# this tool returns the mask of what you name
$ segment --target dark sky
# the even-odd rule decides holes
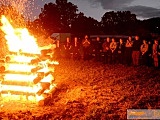
[[[127,10],[128,10],[136,14],[138,19],[144,19],[154,17],[160,17],[160,0],[67,0],[78,6],[79,11],[83,12],[86,16],[90,16],[100,21],[105,12],[113,10],[116,11],[122,10],[120,11]],[[16,7],[22,8],[20,3],[24,2],[27,9],[26,13],[31,16],[29,16],[31,20],[36,19],[40,12],[41,7],[42,9],[45,3],[47,3],[51,2],[55,3],[55,0],[0,0],[0,3],[4,1],[15,1],[16,3]]]

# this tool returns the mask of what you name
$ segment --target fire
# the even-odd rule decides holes
[[[4,67],[5,68],[3,72],[4,76],[0,79],[0,93],[11,94],[19,94],[17,93],[23,94],[27,94],[29,97],[29,94],[34,94],[32,95],[36,96],[36,100],[43,100],[44,98],[43,93],[51,93],[51,92],[55,87],[56,86],[53,82],[54,78],[52,73],[54,72],[54,68],[49,68],[49,64],[53,65],[57,65],[60,64],[56,61],[52,61],[48,59],[44,60],[40,60],[39,57],[41,54],[41,48],[38,47],[37,41],[35,37],[31,35],[27,29],[28,28],[14,28],[8,19],[3,15],[2,14],[1,21],[2,24],[1,29],[5,35],[6,43],[7,43],[10,54],[6,58],[5,62]]]
[[[29,63],[33,58],[34,60],[34,57],[30,57],[21,55],[19,56],[14,56],[12,60],[18,62],[24,62]]]
[[[1,30],[6,34],[5,37],[6,41],[7,39],[7,43],[8,45],[9,51],[16,52],[23,51],[21,52],[27,53],[40,54],[40,51],[37,45],[36,40],[33,36],[31,36],[26,28],[16,28],[15,30],[8,20],[4,15],[2,15],[1,20],[1,21],[3,25],[1,28]]]
[[[5,66],[11,71],[22,72],[27,72],[25,73],[30,72],[32,71],[30,70],[36,66],[31,65],[33,66],[31,66],[24,64],[12,63],[7,66],[9,67]]]
[[[23,74],[25,75],[21,74],[6,74],[4,78],[6,81],[9,80],[15,81],[18,82],[18,81],[21,82],[19,81],[24,82],[22,81],[32,82],[34,78],[35,80],[36,76],[37,75],[29,75]]]

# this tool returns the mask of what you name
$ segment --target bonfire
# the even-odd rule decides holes
[[[0,69],[1,74],[0,78],[0,119],[13,119],[17,120],[21,119],[34,120],[46,120],[50,119],[57,120],[85,119],[90,120],[115,120],[120,119],[122,120],[127,119],[127,110],[132,109],[160,109],[159,94],[159,71],[155,71],[154,69],[145,67],[129,67],[121,65],[105,65],[100,63],[96,63],[92,61],[82,61],[64,60],[60,61],[61,64],[57,66],[58,62],[52,60],[52,55],[47,53],[52,51],[47,49],[49,47],[39,47],[37,40],[34,36],[30,34],[25,25],[20,26],[13,24],[13,21],[22,20],[20,19],[13,20],[9,16],[15,14],[5,14],[0,16],[1,24],[0,28],[5,36],[3,36],[7,45],[2,47],[7,48],[7,54],[0,60],[1,64]],[[21,1],[19,5],[14,4],[10,4],[16,7],[24,9],[21,2],[28,0],[16,0]],[[43,105],[47,102],[49,97],[49,106],[38,107],[35,103],[39,102],[39,105]],[[10,0],[2,0],[3,2],[7,1],[11,3],[13,2]],[[28,100],[32,103],[27,104]],[[15,22],[18,24],[23,22]],[[54,71],[54,67],[57,69]],[[23,102],[23,97],[25,101]]]
[[[54,72],[53,64],[54,65],[59,63],[57,62],[52,61],[52,55],[47,55],[49,54],[45,50],[41,50],[36,42],[37,41],[35,37],[31,35],[30,34],[27,29],[28,28],[14,28],[8,19],[3,15],[1,17],[1,24],[2,22],[1,30],[4,32],[5,36],[4,35],[7,44],[8,50],[9,51],[6,56],[1,62],[3,62],[3,64],[1,67],[1,72],[2,74],[0,82],[0,92],[2,97],[7,96],[5,95],[10,96],[14,95],[13,97],[15,98],[15,95],[25,96],[26,96],[27,100],[32,100],[39,101],[43,100],[50,95],[55,88],[53,72]],[[48,66],[53,66],[51,67]]]

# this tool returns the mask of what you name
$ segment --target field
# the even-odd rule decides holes
[[[113,120],[118,119],[126,119],[126,115],[127,109],[141,108],[152,109],[160,109],[160,101],[158,101],[160,92],[160,71],[153,68],[149,68],[144,66],[136,67],[129,67],[121,65],[105,65],[101,63],[90,61],[81,61],[65,60],[61,60],[59,65],[55,67],[55,83],[57,84],[57,88],[53,94],[53,98],[48,102],[48,105],[44,106],[39,106],[34,103],[22,101],[13,101],[7,100],[0,98],[0,119],[14,119],[21,120],[19,119],[34,120],[46,120],[50,119],[55,120],[80,120],[78,119],[87,120],[102,120],[109,119]]]

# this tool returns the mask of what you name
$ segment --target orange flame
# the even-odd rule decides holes
[[[29,34],[28,30],[26,29],[28,28],[16,28],[15,30],[8,20],[4,15],[2,15],[1,20],[1,21],[3,25],[1,28],[1,30],[6,34],[5,37],[6,41],[7,39],[7,43],[8,45],[9,51],[16,52],[23,51],[21,52],[27,53],[40,54],[40,51],[36,42],[36,38],[35,38]]]
[[[10,52],[15,52],[19,54],[15,55],[11,55],[8,57],[11,57],[10,61],[5,66],[8,71],[12,71],[16,72],[16,74],[12,73],[6,73],[4,77],[4,80],[14,82],[25,82],[29,84],[28,86],[24,86],[18,85],[20,86],[14,85],[3,85],[2,84],[0,92],[1,92],[1,90],[12,91],[12,90],[17,91],[25,92],[30,93],[35,93],[41,88],[40,84],[34,85],[35,84],[30,85],[37,76],[37,74],[33,73],[31,73],[31,68],[32,69],[36,67],[35,65],[31,65],[29,64],[34,57],[35,55],[33,54],[40,54],[40,48],[39,48],[37,43],[36,42],[36,38],[30,35],[29,30],[28,32],[27,28],[14,28],[9,21],[4,15],[2,15],[1,20],[2,24],[1,29],[5,34],[5,38],[7,41],[8,48]],[[58,62],[54,61],[53,62],[49,61],[45,61],[47,62],[42,62],[40,63],[43,69],[39,70],[39,72],[46,72],[50,71],[50,70],[47,65],[47,63],[56,64],[58,64]],[[44,82],[49,82],[55,78],[50,74],[49,75],[42,79],[41,81]],[[21,53],[28,53],[33,55],[32,57],[24,56],[26,55],[21,55]],[[43,96],[39,96],[35,95],[38,100],[43,99]],[[27,74],[19,74],[22,73],[22,72]],[[54,87],[56,86],[51,86],[51,88]],[[26,73],[30,73],[31,74],[28,74]]]

